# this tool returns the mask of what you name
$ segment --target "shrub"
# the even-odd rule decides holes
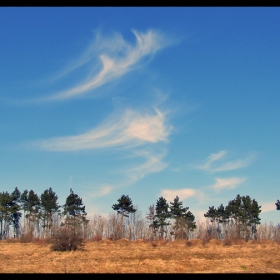
[[[203,235],[202,240],[202,244],[205,245],[209,243],[213,238],[213,236],[211,234],[207,233]]]
[[[232,240],[228,238],[227,238],[223,240],[223,245],[226,246],[232,246]]]
[[[33,238],[33,236],[31,232],[26,233],[21,235],[19,241],[20,239],[20,242],[24,243],[28,243],[32,242]]]
[[[70,251],[83,250],[85,245],[84,242],[83,238],[81,238],[79,234],[76,234],[72,231],[68,229],[63,227],[58,230],[57,231],[52,238],[51,241],[52,244],[50,248],[53,251]]]
[[[102,240],[102,236],[100,235],[96,235],[92,237],[91,240],[92,242],[93,240],[93,242]]]

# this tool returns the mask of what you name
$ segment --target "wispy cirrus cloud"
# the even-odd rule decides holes
[[[172,127],[166,124],[166,113],[159,111],[161,110],[155,109],[155,114],[144,114],[128,108],[124,114],[117,119],[116,116],[109,119],[98,127],[79,135],[52,138],[48,139],[38,140],[31,143],[31,146],[46,150],[63,152],[70,151],[74,151],[88,149],[95,149],[115,147],[126,147],[124,148],[134,147],[150,143],[156,143],[161,141],[166,142],[171,131]]]
[[[203,164],[194,166],[194,168],[199,169],[210,172],[210,173],[234,170],[248,166],[253,160],[255,156],[254,154],[251,154],[247,156],[247,157],[243,159],[239,159],[231,161],[222,161],[227,153],[229,153],[225,150],[219,151],[221,152],[211,154],[210,156],[205,159]]]
[[[98,197],[105,196],[111,193],[111,192],[115,187],[115,186],[107,184],[103,184],[105,185],[101,185],[96,191],[92,191],[92,190],[89,192],[87,192],[87,199]]]
[[[97,73],[93,74],[91,70],[88,76],[84,81],[73,87],[42,99],[43,100],[63,100],[83,95],[109,82],[114,79],[119,78],[128,72],[136,68],[143,59],[150,57],[156,53],[156,52],[171,43],[159,31],[153,30],[149,30],[146,32],[140,32],[135,30],[131,30],[137,42],[133,45],[126,41],[124,39],[120,34],[116,33],[110,38],[103,38],[99,33],[96,37],[95,40],[81,57],[61,72],[57,77],[58,78],[66,75],[80,67],[90,62],[98,57],[101,68]],[[92,68],[96,69],[96,63]]]
[[[137,166],[129,169],[125,172],[130,179],[133,183],[146,176],[149,174],[159,172],[166,168],[169,165],[165,162],[163,162],[163,159],[166,154],[166,151],[162,151],[161,153],[157,153],[146,150],[143,150],[139,151],[135,151],[134,154],[136,156],[144,157],[146,161],[144,163]]]
[[[261,213],[269,212],[277,210],[276,209],[275,202],[267,202],[269,203],[262,204],[261,207],[262,212]],[[260,207],[260,204],[259,205]]]
[[[162,190],[160,195],[164,197],[168,202],[172,202],[177,195],[181,201],[187,198],[195,195],[196,193],[197,192],[193,189],[189,188],[184,188],[186,189],[180,189],[172,190],[174,189],[166,190]]]
[[[234,189],[235,188],[240,184],[246,180],[246,178],[232,177],[230,178],[215,178],[216,182],[212,187],[217,190],[220,191],[222,189],[226,189],[226,188],[230,189]]]

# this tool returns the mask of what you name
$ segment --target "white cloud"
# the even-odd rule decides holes
[[[164,152],[160,154],[158,154],[152,153],[146,150],[141,150],[143,151],[138,151],[134,153],[136,156],[140,156],[146,158],[146,162],[136,167],[126,170],[127,177],[131,179],[133,183],[144,177],[149,174],[159,172],[166,168],[169,165],[161,160],[165,155],[166,153]]]
[[[246,180],[246,178],[243,178],[233,177],[231,178],[216,178],[216,183],[213,187],[214,189],[219,190],[227,188],[232,189],[236,188],[237,186]]]
[[[88,186],[85,188],[90,189],[90,191],[86,191],[86,196],[85,196],[87,200],[97,197],[105,196],[111,193],[114,188],[115,190],[116,186],[111,185],[107,184],[104,184],[97,188],[96,190],[96,186]],[[93,190],[95,191],[92,191]]]
[[[249,165],[252,162],[253,156],[248,156],[247,158],[243,159],[239,159],[235,161],[227,162],[220,166],[215,168],[213,168],[211,172],[215,172],[226,171],[233,170],[245,167]]]
[[[197,225],[198,227],[201,223],[203,227],[204,224],[207,220],[204,215],[207,211],[203,211],[199,210],[201,211],[196,211],[192,212],[195,213],[195,217]]]
[[[222,158],[227,152],[225,151],[221,151],[215,154],[211,154],[209,157],[206,158],[204,165],[198,166],[196,167],[199,169],[205,170],[209,170],[211,168],[211,164],[215,161],[216,161]]]
[[[164,197],[167,201],[168,202],[173,202],[174,198],[177,196],[179,197],[180,201],[182,201],[187,198],[196,194],[196,191],[194,189],[184,188],[186,189],[168,190],[162,190],[160,195]]]
[[[270,203],[266,203],[261,205],[260,204],[258,205],[262,207],[260,209],[262,210],[261,213],[269,212],[277,210],[276,209],[276,207],[275,202],[268,202]]]
[[[33,145],[45,150],[58,151],[74,151],[86,149],[91,149],[115,147],[119,146],[128,147],[133,147],[149,143],[156,143],[160,141],[166,142],[171,130],[171,126],[167,126],[165,122],[165,114],[157,109],[155,109],[156,114],[141,114],[133,110],[128,110],[117,120],[115,117],[109,120],[98,127],[79,135],[52,138],[50,139],[40,140],[33,142]]]
[[[109,194],[111,192],[112,188],[111,186],[106,186],[108,185],[104,186],[101,188],[100,187],[99,193],[98,191],[99,196],[103,196]]]
[[[221,161],[228,152],[224,150],[221,151],[217,153],[213,154],[212,154],[204,160],[204,164],[202,165],[195,166],[196,169],[200,169],[206,171],[208,171],[212,173],[225,171],[234,170],[248,166],[252,161],[254,158],[254,154],[249,154],[246,158],[242,159],[238,159],[233,161],[221,162]]]
[[[95,55],[98,55],[102,66],[100,71],[96,74],[87,78],[85,81],[74,87],[45,98],[44,100],[57,100],[68,99],[76,96],[80,96],[114,79],[122,76],[136,67],[143,58],[154,54],[169,43],[158,31],[152,30],[148,30],[145,34],[135,30],[132,31],[136,39],[136,43],[134,46],[126,42],[120,34],[116,34],[110,39],[104,39],[99,36],[96,37],[96,42],[92,43],[90,47],[84,55],[77,61],[62,72],[59,76],[62,76],[91,61]]]

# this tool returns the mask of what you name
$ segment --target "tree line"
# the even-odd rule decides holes
[[[31,237],[34,236],[42,238],[53,236],[55,229],[59,226],[64,226],[73,230],[74,234],[77,234],[84,229],[88,221],[86,217],[85,207],[81,198],[70,189],[70,193],[67,197],[64,205],[60,206],[58,203],[58,198],[55,192],[50,188],[46,190],[39,196],[32,190],[25,190],[21,193],[16,186],[12,193],[6,192],[0,193],[0,239],[6,239],[12,235],[15,238],[28,233]]]
[[[53,237],[58,230],[62,228],[70,230],[72,234],[85,238],[105,238],[115,239],[126,238],[133,240],[140,238],[145,238],[150,240],[159,239],[173,240],[178,239],[190,239],[198,235],[199,229],[194,215],[177,196],[169,204],[163,196],[157,199],[156,203],[149,206],[148,211],[143,219],[139,210],[134,205],[129,195],[122,195],[111,208],[115,211],[108,216],[108,223],[105,228],[104,218],[96,214],[92,220],[88,219],[84,204],[81,198],[70,189],[70,193],[66,198],[64,205],[59,205],[56,193],[50,188],[44,191],[41,195],[37,195],[33,190],[25,190],[21,193],[16,186],[12,193],[6,192],[0,193],[0,240],[12,237],[18,238],[27,234],[40,238]],[[208,210],[204,215],[205,219],[204,236],[220,239],[237,238],[248,240],[257,238],[257,230],[260,220],[261,207],[255,199],[251,199],[249,195],[243,197],[238,194],[235,199],[229,201],[227,205],[222,204],[218,207],[210,206]],[[280,203],[277,199],[276,209],[280,211]]]

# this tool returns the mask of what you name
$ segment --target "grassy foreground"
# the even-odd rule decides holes
[[[200,239],[195,239],[187,241],[183,240],[169,241],[156,241],[150,242],[142,240],[131,242],[125,239],[115,241],[105,240],[98,241],[87,241],[83,251],[73,251],[59,252],[50,250],[50,245],[43,242],[23,243],[18,242],[0,241],[0,273],[280,273],[280,253],[279,248],[280,244],[270,241],[261,241],[263,242],[250,241],[246,243],[241,241],[225,243],[218,240],[211,240],[205,244]]]

